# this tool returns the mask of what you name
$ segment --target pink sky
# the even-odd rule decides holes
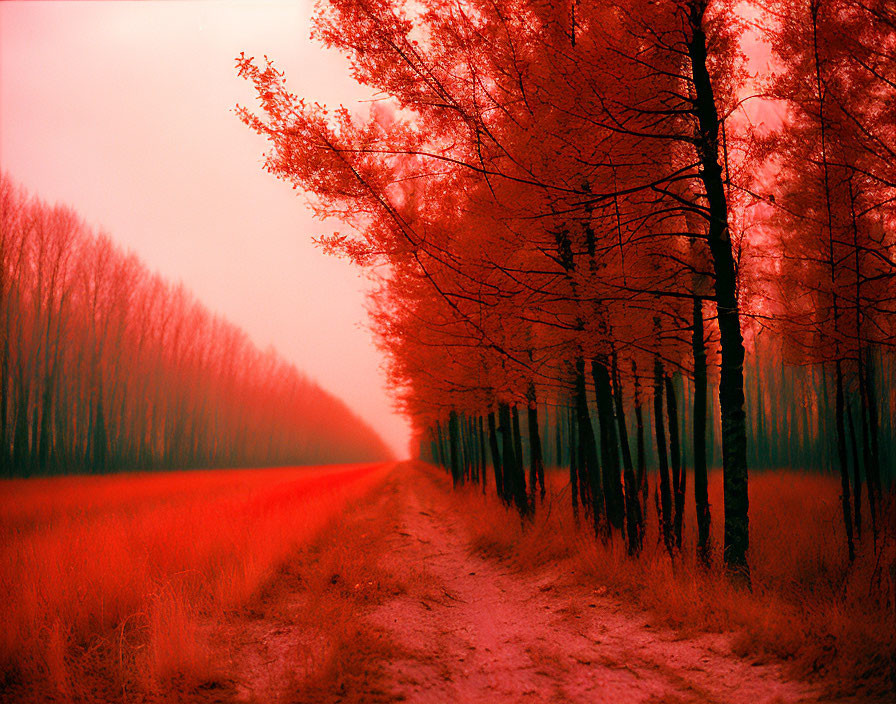
[[[364,417],[401,456],[406,455],[410,426],[392,408],[379,368],[382,359],[365,327],[364,294],[367,284],[349,264],[322,254],[310,241],[312,235],[335,231],[337,224],[314,221],[301,196],[260,169],[265,143],[241,124],[231,110],[237,102],[255,107],[248,86],[236,77],[233,58],[240,53],[270,56],[287,74],[292,92],[319,102],[356,106],[367,94],[349,78],[346,62],[309,41],[311,0],[280,2],[246,0],[239,2],[44,3],[30,2],[0,3],[0,167],[37,196],[72,205],[90,224],[103,229],[171,281],[183,281],[206,305],[245,329],[261,348],[271,345]]]

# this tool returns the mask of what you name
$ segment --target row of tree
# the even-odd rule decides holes
[[[537,431],[529,413],[520,415],[516,405],[508,410],[510,420],[502,426],[493,413],[486,417],[449,416],[447,424],[439,421],[420,437],[419,456],[448,469],[456,483],[473,482],[481,484],[483,492],[493,482],[497,493],[505,502],[519,506],[524,514],[535,510],[539,497],[544,498],[544,466],[569,470],[572,509],[577,516],[581,506],[588,512],[588,487],[578,469],[580,461],[575,414],[569,398],[548,396],[539,406],[533,418],[542,418]],[[788,467],[810,471],[839,472],[833,398],[835,386],[824,365],[798,366],[784,364],[780,348],[763,340],[754,341],[746,359],[746,374],[752,383],[745,389],[749,464],[756,469]],[[660,421],[668,437],[668,460],[673,470],[670,480],[671,520],[667,526],[675,550],[681,547],[687,468],[695,466],[694,446],[686,440],[694,435],[694,384],[678,371],[669,377],[673,393],[666,393],[664,408],[624,416],[627,437],[635,441],[628,451],[635,453],[635,486],[640,494],[638,508],[646,515],[652,503],[658,504],[662,516],[660,486],[649,486],[647,468],[659,467],[658,428]],[[845,397],[850,510],[856,536],[870,525],[873,534],[879,526],[874,497],[881,489],[877,483],[864,487],[867,480],[889,486],[896,477],[892,461],[884,461],[879,477],[870,468],[869,437],[862,432],[859,381],[854,372],[847,375]],[[892,394],[878,401],[875,411],[880,419],[879,456],[887,459],[896,457],[896,399]],[[720,455],[718,410],[709,396],[706,448],[706,464],[712,468]],[[896,385],[896,355],[874,356],[873,382],[876,388],[891,389]],[[598,427],[599,420],[592,404],[590,410],[592,427]]]
[[[202,307],[182,286],[173,286],[151,272],[133,255],[122,252],[107,236],[92,232],[69,207],[52,206],[28,196],[5,175],[0,178],[0,470],[2,476],[145,469],[303,464],[383,458],[390,455],[379,438],[341,403],[271,351],[258,351],[243,331]]]
[[[765,334],[752,340],[745,361],[745,376],[751,380],[745,388],[749,466],[760,470],[787,467],[808,471],[838,472],[834,406],[834,381],[824,365],[795,365],[785,363],[779,340],[770,341]],[[573,410],[564,399],[549,396],[538,402],[537,414],[541,421],[539,435],[543,466],[568,468],[574,459],[570,451],[576,444],[570,440],[574,427]],[[845,377],[845,419],[851,476],[855,483],[853,492],[861,492],[861,478],[867,474],[861,420],[861,400],[855,371]],[[896,400],[891,393],[878,399],[880,455],[885,458],[896,457]],[[671,376],[676,390],[681,438],[693,437],[694,382],[678,371]],[[719,413],[716,400],[711,394],[707,400],[708,421],[706,441],[707,465],[717,467],[721,456]],[[882,389],[893,389],[896,385],[896,356],[876,354],[873,360],[873,386]],[[420,438],[419,453],[428,459],[450,466],[436,451],[436,435],[447,433],[448,426],[439,424]],[[658,457],[654,441],[641,447],[646,467],[657,467]],[[520,440],[527,467],[531,456],[529,428],[524,424]],[[680,448],[682,465],[689,467],[695,462],[691,443],[683,443]],[[882,462],[882,480],[886,485],[896,479],[896,469],[891,462]],[[642,415],[643,432],[648,439],[655,436],[653,415]],[[486,451],[476,454],[490,467],[487,426],[483,424]],[[634,438],[637,430],[631,413],[626,417],[628,437]],[[593,404],[589,409],[593,427],[598,421]]]
[[[582,506],[599,535],[623,534],[636,554],[643,534],[649,453],[655,461],[663,536],[671,552],[679,548],[686,477],[682,448],[689,446],[701,557],[709,556],[707,477],[708,387],[717,385],[720,451],[724,477],[724,558],[732,574],[748,579],[748,455],[746,388],[766,389],[770,380],[745,379],[745,333],[775,336],[789,364],[816,365],[830,382],[830,396],[810,399],[814,418],[829,417],[825,399],[832,398],[838,467],[849,492],[846,414],[847,377],[855,379],[859,406],[853,411],[873,508],[881,498],[880,407],[893,408],[892,389],[879,389],[875,360],[890,360],[896,336],[896,213],[894,53],[896,15],[887,3],[875,0],[782,0],[759,7],[719,0],[479,1],[332,0],[321,5],[316,20],[316,36],[348,55],[355,78],[381,95],[366,118],[309,104],[287,91],[284,76],[270,62],[238,57],[238,73],[255,85],[261,111],[238,108],[243,121],[271,142],[266,169],[313,194],[319,215],[341,218],[348,230],[319,240],[323,247],[383,273],[373,308],[374,327],[388,356],[391,381],[433,458],[449,467],[456,481],[479,476],[489,455],[498,492],[524,514],[532,510],[549,433],[559,434],[557,455],[569,457],[574,507]],[[748,73],[741,47],[747,25],[771,46],[780,72],[761,80]],[[759,89],[784,114],[776,131],[753,129],[741,106]],[[542,432],[538,402],[556,409],[554,426]],[[766,407],[749,409],[774,429],[779,422]],[[844,500],[845,525],[852,530],[848,495]],[[778,391],[757,391],[757,404]]]

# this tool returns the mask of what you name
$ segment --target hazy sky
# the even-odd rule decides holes
[[[102,228],[171,281],[183,281],[207,306],[244,328],[261,348],[271,345],[364,417],[400,455],[405,455],[409,431],[405,420],[393,412],[379,369],[382,360],[365,326],[364,281],[349,264],[322,254],[310,241],[311,235],[334,232],[337,224],[314,221],[301,196],[260,169],[266,143],[238,121],[232,110],[236,102],[255,107],[247,84],[235,76],[234,59],[242,50],[253,56],[269,55],[286,73],[293,93],[321,102],[355,106],[368,95],[349,78],[346,62],[309,40],[312,0],[273,2],[246,0],[242,2],[0,2],[0,167],[37,196],[72,205],[90,224]]]

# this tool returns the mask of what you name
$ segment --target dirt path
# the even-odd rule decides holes
[[[509,571],[499,563],[471,553],[461,525],[448,508],[433,500],[438,494],[428,479],[418,476],[412,480],[389,482],[382,497],[353,519],[366,529],[357,534],[368,543],[354,549],[355,555],[376,560],[376,585],[387,585],[361,603],[348,606],[356,634],[375,633],[382,648],[360,648],[363,660],[350,661],[343,667],[369,673],[346,690],[346,672],[333,679],[335,691],[283,689],[285,680],[300,678],[295,665],[315,641],[290,622],[290,615],[311,608],[300,579],[291,587],[280,584],[275,600],[281,605],[276,618],[259,617],[242,630],[236,660],[243,664],[238,701],[395,701],[444,703],[487,702],[567,702],[648,703],[723,702],[753,704],[819,701],[810,687],[783,679],[779,666],[754,666],[732,654],[725,635],[708,635],[683,641],[670,631],[651,628],[646,617],[626,610],[612,600],[557,585],[551,576],[532,577]]]
[[[416,655],[390,664],[396,692],[409,702],[494,702],[499,701],[614,702],[742,702],[752,704],[812,701],[812,693],[805,685],[784,681],[776,666],[753,666],[731,654],[724,636],[706,636],[693,640],[678,640],[672,632],[651,630],[645,618],[627,614],[615,601],[556,589],[550,576],[535,580],[503,570],[500,565],[470,553],[464,538],[451,516],[421,501],[418,482],[410,484],[400,535],[390,548],[401,562],[422,563],[443,596],[438,599],[397,598],[385,603],[371,617]]]

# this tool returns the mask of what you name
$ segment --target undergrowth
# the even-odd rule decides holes
[[[839,505],[839,486],[832,477],[783,470],[753,475],[750,485],[750,542],[751,590],[735,585],[723,575],[721,546],[723,525],[721,473],[710,476],[713,535],[712,566],[707,570],[696,561],[693,497],[688,497],[682,550],[671,559],[660,539],[652,493],[642,555],[631,559],[621,539],[602,543],[584,517],[578,523],[573,518],[567,478],[562,472],[549,472],[550,492],[531,521],[521,521],[516,511],[503,505],[490,489],[484,496],[478,486],[467,486],[452,498],[477,551],[505,560],[522,571],[549,570],[569,585],[612,595],[625,603],[650,612],[657,623],[685,632],[731,632],[733,652],[757,662],[782,660],[793,677],[821,681],[830,696],[886,697],[896,691],[896,516],[892,495],[887,502],[875,542],[868,524],[855,563],[848,562]]]

